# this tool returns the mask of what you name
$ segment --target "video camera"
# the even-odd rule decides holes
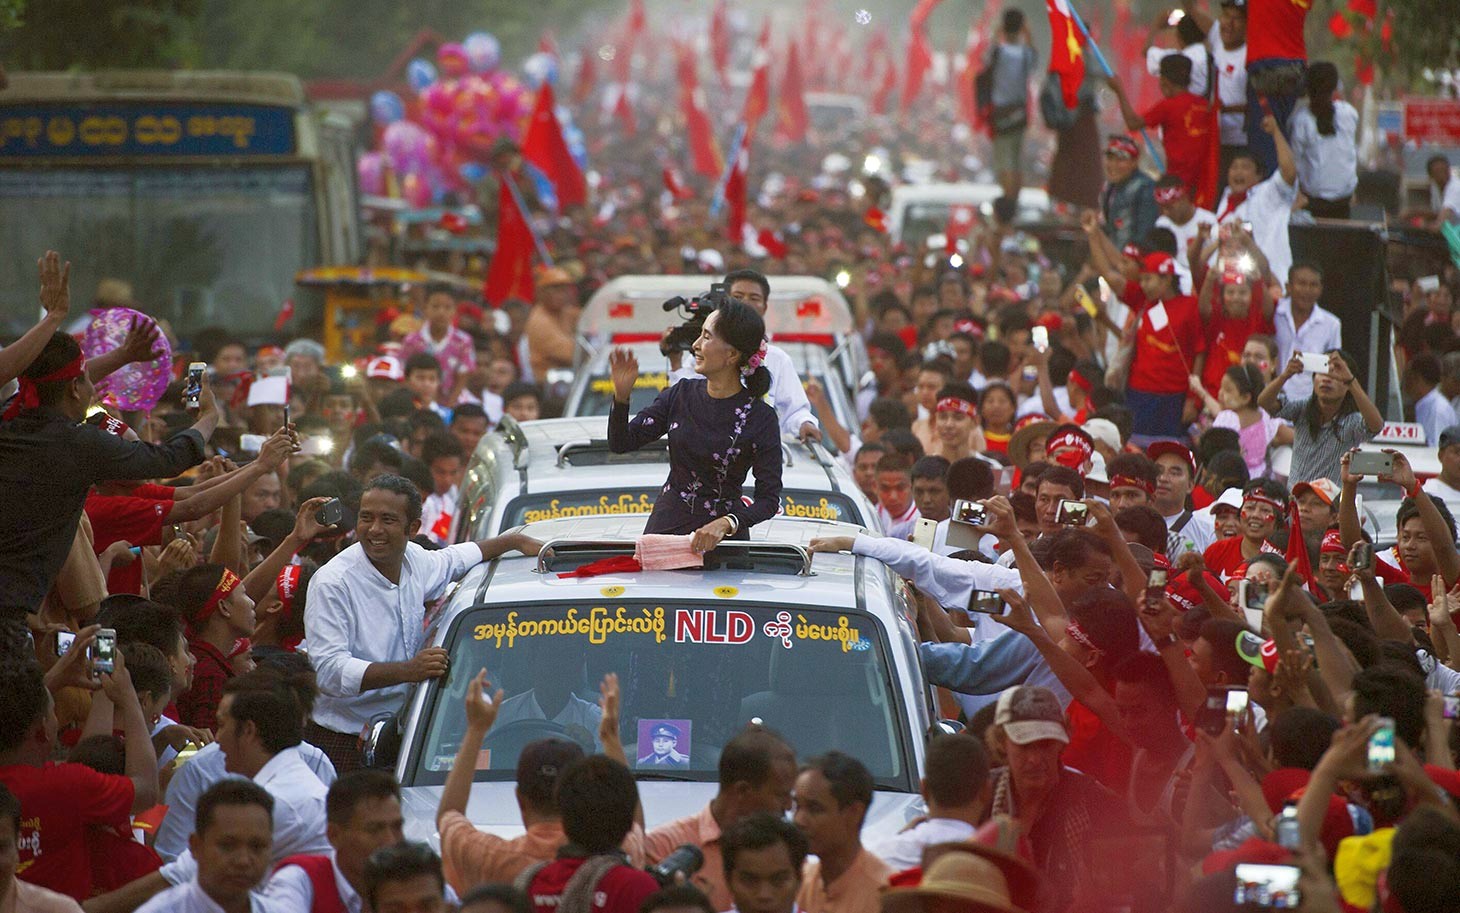
[[[661,352],[667,356],[677,352],[688,352],[701,333],[708,316],[731,300],[726,283],[712,283],[708,292],[689,299],[679,295],[664,302],[663,309],[667,312],[678,311],[686,318],[686,322],[670,330],[661,343]]]

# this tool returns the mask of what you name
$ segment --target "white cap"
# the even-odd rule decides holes
[[[1222,506],[1226,506],[1240,511],[1243,503],[1243,493],[1241,489],[1237,488],[1227,488],[1211,506],[1210,511],[1215,512],[1216,508]]]

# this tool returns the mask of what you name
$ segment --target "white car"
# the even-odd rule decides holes
[[[462,521],[458,528],[461,541],[476,541],[526,523],[563,518],[630,514],[648,516],[669,471],[667,442],[664,438],[632,453],[613,454],[607,444],[607,417],[594,416],[516,423],[509,418],[482,439],[466,470],[462,487]],[[787,439],[783,441],[781,513],[786,517],[829,520],[862,527],[881,534],[876,512],[843,467],[821,447]]]
[[[937,183],[933,184],[900,184],[893,188],[888,213],[888,232],[893,242],[905,244],[911,250],[919,250],[930,236],[942,234],[946,230],[951,209],[955,206],[972,206],[987,218],[992,216],[994,201],[1003,195],[1002,187],[992,183]],[[1019,194],[1015,225],[1029,225],[1049,219],[1051,202],[1043,188],[1022,187]]]
[[[904,584],[879,562],[849,554],[810,554],[810,539],[853,531],[842,524],[777,518],[754,527],[749,541],[721,546],[702,569],[563,578],[558,575],[594,560],[633,553],[644,517],[628,515],[530,523],[523,532],[545,544],[537,557],[507,556],[475,568],[451,591],[428,639],[450,654],[450,675],[418,687],[399,715],[375,722],[366,745],[367,762],[394,770],[402,785],[406,837],[439,845],[434,814],[465,728],[464,691],[480,668],[508,695],[481,750],[466,816],[479,828],[508,838],[524,832],[513,793],[516,758],[526,743],[545,737],[573,738],[589,752],[597,750],[598,684],[607,672],[617,672],[621,687],[620,734],[632,766],[648,748],[651,728],[667,723],[681,733],[677,749],[688,762],[636,771],[648,828],[697,812],[716,794],[719,750],[749,722],[760,722],[785,736],[802,759],[836,748],[858,757],[875,777],[876,795],[864,827],[864,841],[894,835],[924,810],[918,793],[927,737],[947,727],[931,717],[932,695],[922,670],[913,607]],[[524,708],[534,702],[559,723]]]

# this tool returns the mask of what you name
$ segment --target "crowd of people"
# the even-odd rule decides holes
[[[0,517],[0,911],[348,911],[821,913],[1240,909],[1244,895],[1309,911],[1450,909],[1460,891],[1454,696],[1460,691],[1460,561],[1450,504],[1460,503],[1460,277],[1454,269],[1396,279],[1405,304],[1395,347],[1404,396],[1443,469],[1423,484],[1402,452],[1359,451],[1385,424],[1326,299],[1322,268],[1293,257],[1286,230],[1293,219],[1345,217],[1356,185],[1355,116],[1329,63],[1305,60],[1302,4],[1225,0],[1209,15],[1195,4],[1147,59],[1162,100],[1143,114],[1114,80],[1120,124],[1103,144],[1105,188],[1077,217],[1088,246],[1063,260],[1020,225],[1009,195],[935,251],[896,246],[884,231],[887,179],[921,169],[950,180],[988,172],[1014,190],[1032,169],[1021,117],[1038,56],[1021,15],[1006,16],[991,62],[996,120],[985,163],[944,141],[951,99],[876,131],[857,123],[814,127],[806,144],[756,146],[747,232],[725,246],[707,198],[664,189],[664,136],[582,118],[601,179],[596,209],[551,214],[521,185],[556,265],[535,275],[533,297],[486,310],[441,286],[419,286],[379,325],[375,348],[334,364],[307,334],[259,346],[215,327],[172,342],[178,377],[152,411],[126,414],[95,395],[100,379],[153,356],[166,323],[140,322],[119,349],[87,359],[74,338],[68,263],[49,252],[38,263],[42,319],[1,352],[0,476],[17,495]],[[530,743],[517,761],[516,794],[525,834],[510,840],[477,831],[465,813],[478,751],[505,700],[481,670],[466,695],[467,732],[436,809],[441,852],[404,840],[400,788],[390,773],[361,768],[361,731],[450,666],[426,626],[447,587],[475,564],[539,546],[522,532],[462,543],[461,484],[471,454],[504,416],[527,422],[560,411],[582,301],[611,276],[646,273],[725,277],[732,298],[696,344],[695,363],[654,409],[609,417],[615,449],[639,447],[671,422],[752,425],[731,476],[710,498],[662,498],[648,531],[683,535],[701,553],[774,514],[781,433],[826,445],[877,510],[881,532],[819,539],[813,548],[875,557],[907,581],[915,598],[923,665],[943,716],[965,728],[930,739],[920,787],[928,812],[894,837],[862,843],[874,781],[854,750],[801,757],[795,735],[750,724],[720,752],[716,797],[686,818],[647,828],[618,728],[616,679],[603,681],[598,756],[558,739]],[[841,275],[871,362],[841,420],[820,383],[803,384],[763,328],[777,275]],[[1382,550],[1359,486],[1395,490],[1397,541]],[[1460,182],[1442,159],[1429,165],[1435,219],[1460,219]],[[686,496],[721,455],[689,452],[675,439]],[[669,83],[636,99],[645,124],[671,114]],[[1135,128],[1158,129],[1167,171],[1150,173]],[[1220,163],[1210,168],[1188,126],[1210,116]],[[612,383],[621,404],[640,367],[618,356]],[[493,165],[520,178],[521,153],[506,144]],[[698,847],[704,864],[680,878],[682,846]],[[757,473],[754,501],[736,496],[748,471]],[[210,367],[195,387],[186,370],[195,359]]]

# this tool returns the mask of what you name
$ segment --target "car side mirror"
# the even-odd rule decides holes
[[[362,748],[362,761],[365,768],[389,770],[393,768],[399,756],[402,741],[400,727],[395,712],[383,712],[372,717],[367,727],[366,734]]]
[[[928,736],[930,740],[940,735],[951,735],[961,733],[967,730],[965,725],[957,720],[944,719],[936,721],[929,729]]]

